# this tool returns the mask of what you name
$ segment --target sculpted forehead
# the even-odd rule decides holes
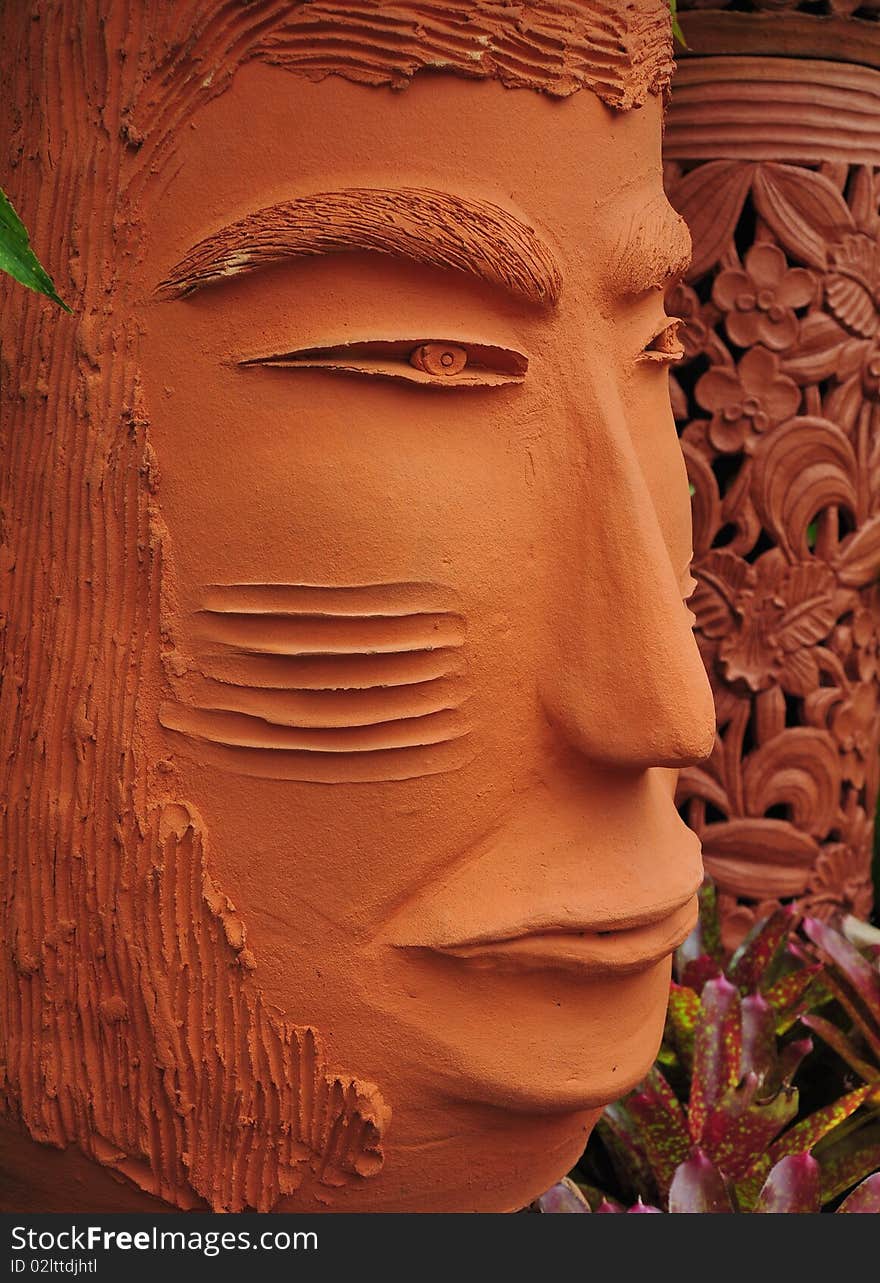
[[[265,205],[341,188],[439,188],[465,199],[488,200],[532,226],[569,261],[594,243],[601,222],[616,234],[621,225],[620,206],[644,205],[662,193],[660,158],[661,102],[653,96],[643,108],[622,114],[605,107],[593,94],[582,93],[559,102],[539,93],[512,92],[496,81],[474,81],[451,75],[416,79],[402,94],[329,79],[314,83],[275,67],[255,63],[238,72],[234,89],[201,106],[174,138],[174,153],[164,162],[156,199],[150,198],[150,239],[167,244],[168,261],[157,264],[157,280],[205,236]],[[246,133],[236,126],[241,113],[252,123]]]

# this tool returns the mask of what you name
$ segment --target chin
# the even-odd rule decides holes
[[[482,986],[467,986],[467,999],[455,1006],[456,1028],[439,1028],[438,1007],[433,1007],[434,1024],[409,1025],[407,1032],[413,1055],[418,1054],[420,1065],[411,1059],[408,1072],[422,1079],[424,1091],[452,1100],[519,1114],[556,1115],[600,1109],[629,1092],[650,1070],[660,1047],[668,1000],[671,959],[667,958],[636,974],[579,980],[569,975],[554,976],[549,973],[504,978],[483,976]],[[424,1075],[424,1066],[430,1066],[430,1081]]]

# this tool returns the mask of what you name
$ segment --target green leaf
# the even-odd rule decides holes
[[[672,26],[673,36],[684,49],[688,48],[687,42],[682,31],[677,15],[677,0],[670,0],[670,10],[672,18]]]
[[[31,289],[48,297],[67,312],[72,311],[57,294],[53,281],[41,265],[31,249],[27,232],[4,192],[0,188],[0,270],[7,273],[20,283]]]

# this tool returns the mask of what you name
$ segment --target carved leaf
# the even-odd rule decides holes
[[[781,685],[788,693],[798,696],[805,697],[816,687],[820,679],[820,674],[816,656],[812,650],[803,648],[786,655],[780,667],[779,676]]]
[[[754,899],[785,897],[804,894],[813,865],[818,857],[819,847],[815,840],[786,821],[763,818],[740,818],[707,826],[702,835],[703,855],[707,870],[715,881],[719,890],[732,895],[744,895]]]
[[[878,329],[878,315],[873,299],[864,286],[846,275],[830,274],[826,282],[826,295],[829,305],[836,316],[851,330],[864,337],[871,337]]]
[[[752,181],[755,165],[746,163],[721,160],[699,166],[684,177],[670,192],[670,201],[689,225],[695,253],[686,277],[690,280],[697,279],[714,266],[731,241]]]
[[[791,420],[760,439],[754,453],[752,480],[752,497],[763,524],[791,559],[808,560],[807,528],[818,513],[835,503],[855,515],[857,506],[854,479],[857,473],[857,464],[850,442],[840,428],[826,419],[805,416]]]
[[[692,487],[692,516],[694,557],[701,557],[708,553],[714,536],[721,522],[721,504],[717,481],[708,461],[690,442],[682,440],[682,449],[685,459],[689,481]]]
[[[716,550],[709,553],[695,568],[697,586],[691,599],[691,605],[697,618],[699,627],[708,638],[724,637],[735,625],[735,605],[737,594],[754,579],[754,572],[742,558],[723,550]]]
[[[843,585],[852,588],[863,588],[880,579],[880,516],[874,516],[843,543],[836,564],[838,578]]]
[[[819,642],[826,637],[836,621],[836,614],[833,595],[836,586],[833,572],[825,565],[813,561],[791,566],[780,585],[780,595],[785,603],[785,610],[777,626],[778,638],[783,651],[788,652]]]
[[[840,762],[836,747],[829,733],[813,728],[794,726],[750,753],[744,762],[742,771],[746,811],[753,816],[763,816],[773,807],[783,805],[790,808],[793,823],[814,837],[825,838],[835,819],[840,789]]]
[[[826,245],[833,232],[854,227],[851,213],[839,192],[824,175],[797,166],[774,163],[766,163],[759,166],[754,176],[753,195],[757,209],[781,243],[793,256],[813,267],[825,269],[828,259]]]

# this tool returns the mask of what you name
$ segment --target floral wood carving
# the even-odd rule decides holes
[[[684,358],[673,379],[673,400],[693,493],[697,638],[715,691],[718,728],[715,752],[707,764],[683,771],[678,795],[684,816],[702,838],[706,865],[719,886],[726,941],[731,946],[772,903],[794,899],[821,918],[842,909],[864,917],[871,911],[872,820],[877,797],[880,730],[880,587],[880,169],[861,163],[790,164],[758,159],[688,161],[680,125],[673,159],[667,161],[667,190],[694,233],[695,254],[688,278],[670,292],[668,312],[683,319]],[[748,139],[740,137],[736,155],[748,156]],[[766,156],[766,137],[754,153]]]

